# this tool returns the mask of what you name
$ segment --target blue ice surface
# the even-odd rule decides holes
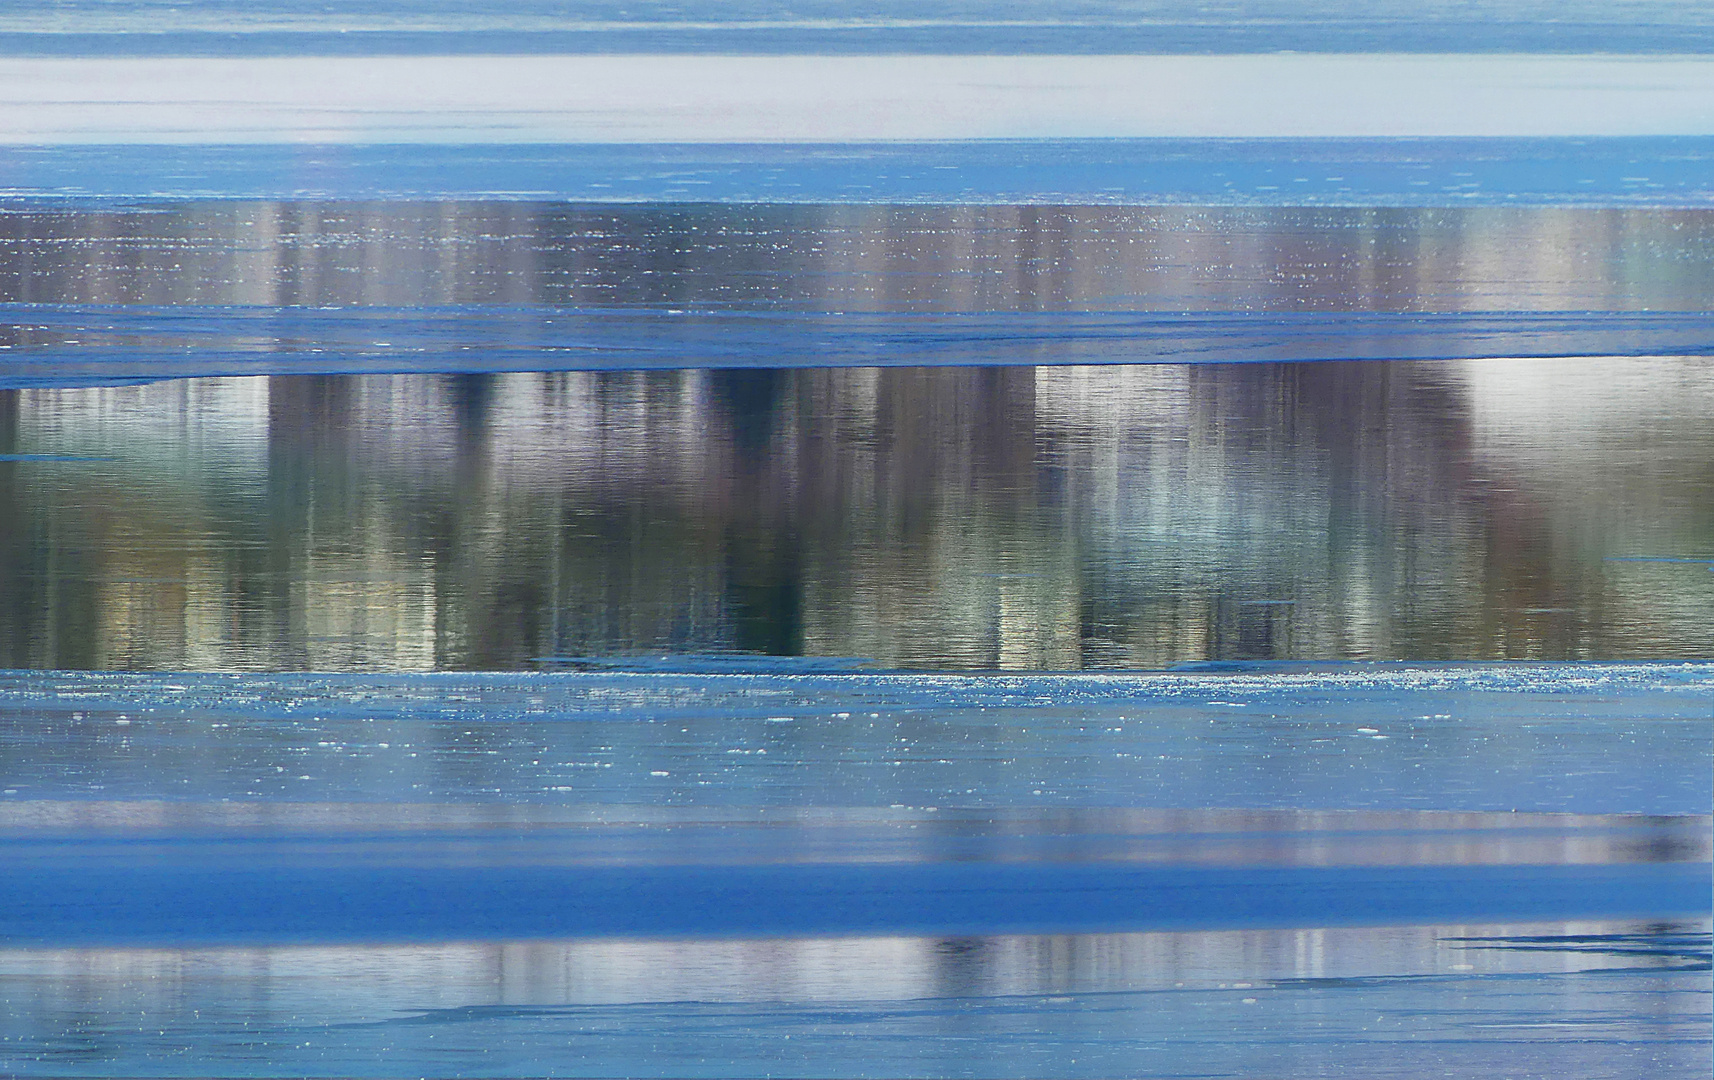
[[[194,961],[170,972],[182,995],[163,1001],[128,986],[102,985],[107,994],[21,996],[0,1015],[0,1068],[36,1076],[560,1077],[1268,1077],[1479,1080],[1500,1076],[1533,1080],[1632,1077],[1703,1080],[1708,1066],[1707,974],[1646,968],[1599,972],[1273,980],[1153,991],[986,995],[965,989],[966,945],[980,962],[984,942],[943,941],[941,992],[904,1000],[663,1000],[594,1004],[498,1000],[460,1007],[407,984],[386,1007],[353,1008],[334,1021],[287,1002],[300,978],[277,974],[256,988],[205,975]]]
[[[1294,828],[1341,854],[1365,838],[1336,830],[1319,810],[1533,810],[1617,815],[1600,827],[1666,837],[1707,826],[1714,747],[1714,663],[1515,665],[1229,664],[1143,675],[889,675],[750,658],[726,674],[674,673],[663,657],[636,668],[508,675],[0,672],[0,1070],[31,1075],[1101,1076],[1140,1075],[1691,1077],[1705,1073],[1707,965],[1658,949],[1613,970],[1472,971],[1449,923],[1602,917],[1577,942],[1531,940],[1561,950],[1692,942],[1705,927],[1710,883],[1704,844],[1641,846],[1607,862],[1210,859],[1234,837],[1172,829],[1148,841],[1184,849],[1168,861],[1111,857],[1109,827],[1136,808],[1248,807],[1268,811],[1252,841],[1291,848]],[[1422,953],[1411,968],[1363,959],[1363,977],[1256,978],[1267,967],[1318,976],[1327,926],[1391,924]],[[902,950],[930,966],[901,990],[849,996],[862,971],[820,994],[792,989],[826,967],[830,941],[879,966]],[[1510,846],[1554,827],[1506,812],[1452,825],[1436,843]],[[1090,930],[1245,929],[1246,934],[1120,947]],[[1175,986],[1134,986],[1163,963],[1218,973]],[[1028,990],[996,990],[1011,954],[1031,957]],[[842,851],[795,846],[827,822]],[[1384,815],[1366,839],[1389,843]],[[594,951],[555,951],[573,937]]]
[[[745,674],[604,671],[476,674],[189,674],[17,671],[0,674],[0,806],[7,800],[142,800],[714,808],[1234,808],[1264,810],[1413,810],[1698,815],[1714,811],[1714,662],[1457,665],[1223,665],[1221,670],[1128,675]]]
[[[1644,356],[1714,356],[1714,312],[1193,312],[816,312],[476,305],[323,308],[255,305],[83,305],[0,303],[0,328],[26,340],[0,348],[0,387],[67,386],[206,376],[658,370],[693,368],[751,368],[1232,363],[1338,360]]]
[[[657,672],[395,675],[244,675],[9,672],[0,684],[0,943],[33,947],[511,940],[549,938],[1053,933],[1706,916],[1711,879],[1703,845],[1668,831],[1618,842],[1624,857],[1585,861],[1401,858],[1384,819],[1344,833],[1326,811],[1507,811],[1616,815],[1604,829],[1647,814],[1706,829],[1714,778],[1714,664],[1420,665],[1268,665],[1145,675],[668,674]],[[1445,817],[1446,840],[1516,852],[1550,824],[1507,828]],[[1200,812],[1145,836],[1097,809]],[[1209,807],[1275,811],[1261,830],[1223,835]],[[1320,853],[1304,848],[1299,830],[1319,831]]]
[[[617,0],[513,0],[505,5],[462,0],[270,0],[265,4],[233,0],[11,0],[0,24],[0,53],[31,55],[327,55],[622,52],[785,53],[1039,53],[1430,52],[1689,53],[1714,51],[1714,20],[1696,0],[1631,0],[1621,5],[1588,0],[1559,0],[1547,5],[1501,0],[1468,0],[1454,4],[1381,0],[1355,7],[1337,0],[1233,0],[1215,5],[1188,0],[992,0],[976,5],[952,0],[803,0],[786,5],[757,0],[690,0],[681,4]]]
[[[593,202],[1046,204],[1447,207],[1516,205],[1714,207],[1714,137],[1609,138],[1065,139],[830,144],[588,145],[81,145],[0,147],[0,199],[79,202],[203,199],[506,199]]]

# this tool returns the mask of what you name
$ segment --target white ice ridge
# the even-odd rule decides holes
[[[587,143],[827,142],[982,139],[1196,137],[1565,137],[1714,135],[1714,56],[1266,54],[1142,56],[535,56],[0,59],[0,144],[211,143]]]

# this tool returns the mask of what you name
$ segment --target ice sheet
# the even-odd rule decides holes
[[[1714,135],[1714,60],[1694,56],[1275,54],[1232,56],[529,56],[0,59],[0,143],[18,145],[101,144],[843,143],[930,140],[1188,138],[1562,138]]]
[[[1707,920],[1674,923],[1595,922],[1067,936],[905,937],[683,942],[629,940],[223,949],[0,949],[0,1066],[39,1075],[389,1076],[456,1072],[470,1076],[897,1075],[1094,1077],[1225,1073],[1280,1076],[1489,1077],[1701,1076],[1708,1033]]]
[[[1338,665],[1328,670],[1101,676],[675,675],[665,673],[245,675],[13,672],[0,679],[0,764],[4,799],[522,803],[551,806],[822,807],[1393,809],[1705,815],[1711,811],[1714,679],[1707,664],[1565,664],[1469,667]]]

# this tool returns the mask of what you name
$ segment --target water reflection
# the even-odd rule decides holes
[[[307,946],[243,949],[0,949],[0,980],[52,982],[62,1000],[84,991],[130,999],[135,1006],[172,1010],[195,984],[257,978],[282,1011],[327,1022],[434,1008],[486,1005],[558,1006],[677,1001],[840,1002],[1133,991],[1244,989],[1293,980],[1353,980],[1466,973],[1466,977],[1644,968],[1667,972],[1706,956],[1706,930],[1692,921],[1665,924],[1589,920],[1574,922],[1170,932],[1088,935],[998,935],[974,938],[873,937],[670,941],[642,939],[454,942],[433,945]],[[1530,937],[1609,946],[1606,951],[1548,948],[1477,948]],[[1652,937],[1665,947],[1651,953],[1640,947]]]
[[[482,201],[415,203],[219,201],[94,210],[25,205],[0,211],[0,301],[17,304],[327,306],[513,305],[806,312],[1105,312],[1268,311],[1383,312],[1704,312],[1714,284],[1714,267],[1705,256],[1714,227],[1710,210],[1529,208],[1400,209],[1033,206],[735,205],[600,206]],[[24,325],[3,328],[14,345],[42,340]]]
[[[321,867],[381,862],[471,866],[700,867],[816,864],[887,865],[951,862],[1270,867],[1613,866],[1641,863],[1709,863],[1711,840],[1707,815],[1610,815],[1348,810],[1178,810],[1057,807],[1045,809],[753,807],[592,804],[395,802],[371,803],[45,799],[9,798],[0,802],[0,844],[15,867],[51,865],[65,858],[58,844],[75,844],[75,860],[179,861],[202,869],[275,863]]]
[[[1704,360],[1617,360],[1335,364],[212,379],[126,387],[0,391],[0,665],[19,667],[326,670],[532,667],[550,658],[719,653],[862,657],[887,667],[1055,669],[1149,667],[1209,659],[1566,659],[1707,656],[1714,648],[1714,367]]]
[[[145,1075],[188,1059],[226,1075],[397,1075],[410,1070],[510,1076],[574,1070],[587,1075],[816,1075],[1100,1076],[1204,1074],[1211,1062],[1242,1074],[1484,1077],[1500,1071],[1573,1077],[1625,1075],[1700,1076],[1706,1063],[1707,924],[1602,922],[1240,932],[945,938],[819,938],[778,941],[494,941],[425,946],[0,951],[0,996],[15,1006],[0,1013],[0,1064],[26,1072]],[[1562,947],[1531,951],[1473,948],[1470,939],[1506,937]]]

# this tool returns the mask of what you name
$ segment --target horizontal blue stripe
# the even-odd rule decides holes
[[[69,200],[246,199],[494,199],[604,202],[777,203],[1068,204],[1258,206],[1714,206],[1714,137],[1642,137],[1634,138],[1059,139],[918,143],[698,145],[0,146],[0,198]]]
[[[597,936],[727,936],[830,934],[967,934],[1403,924],[1438,922],[1653,917],[1708,914],[1711,876],[1707,865],[1266,868],[982,863],[648,867],[527,867],[391,866],[281,869],[263,865],[211,872],[195,865],[96,864],[10,874],[0,880],[0,940],[10,945],[398,941]]]
[[[1391,313],[1382,312],[1132,313],[1123,312],[847,313],[582,309],[474,305],[402,309],[193,306],[124,307],[0,304],[0,332],[10,326],[21,343],[0,351],[0,386],[58,385],[198,376],[881,366],[936,366],[1247,362],[1515,357],[1714,355],[1714,312]]]
[[[1675,55],[1714,53],[1714,26],[1645,18],[1625,22],[1415,19],[1367,20],[1337,18],[1257,21],[1181,21],[1163,24],[1102,20],[1026,26],[995,26],[970,18],[933,26],[731,26],[683,25],[661,20],[652,25],[621,28],[553,29],[531,32],[498,30],[450,32],[369,29],[346,32],[324,30],[99,32],[69,26],[57,32],[7,33],[0,56],[299,56],[625,54],[877,54],[990,55],[1235,54],[1280,52],[1405,53],[1580,53]]]

